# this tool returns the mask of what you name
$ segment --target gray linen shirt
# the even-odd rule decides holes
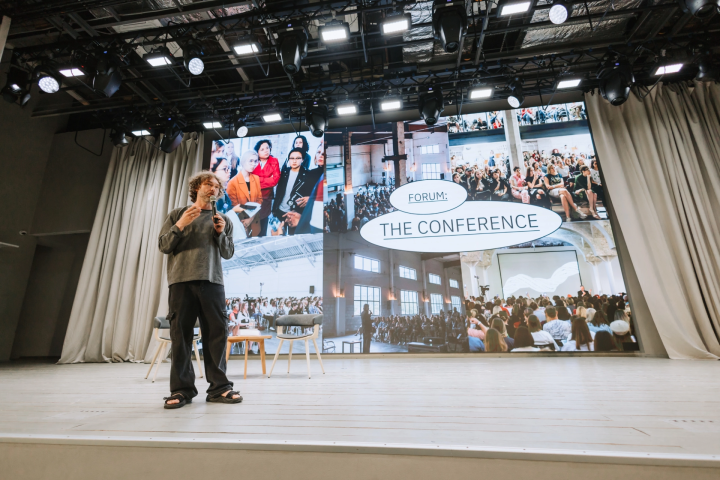
[[[202,210],[200,216],[181,231],[175,224],[190,206],[173,209],[167,216],[159,236],[159,248],[162,253],[168,254],[167,273],[168,285],[195,280],[206,280],[216,284],[224,285],[221,258],[230,259],[234,255],[233,228],[230,219],[224,214],[217,212],[222,216],[226,223],[223,233],[217,234],[214,229],[211,210]]]

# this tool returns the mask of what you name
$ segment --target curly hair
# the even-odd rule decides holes
[[[222,196],[224,193],[224,188],[220,179],[216,175],[216,174],[208,170],[204,170],[193,175],[189,180],[189,195],[192,202],[196,202],[197,198],[197,192],[202,184],[207,180],[211,179],[215,179],[218,183],[220,187],[219,190],[219,194]]]

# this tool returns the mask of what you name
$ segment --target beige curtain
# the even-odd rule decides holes
[[[172,154],[165,154],[153,144],[141,138],[134,139],[129,146],[114,150],[93,226],[64,342],[60,363],[143,361],[150,341],[153,319],[159,310],[166,262],[157,245],[159,232],[167,213],[174,208],[188,204],[188,177],[201,169],[203,153],[203,134],[186,134],[180,146]]]
[[[717,359],[720,355],[720,192],[720,86],[713,84],[690,83],[669,85],[660,84],[643,99],[634,94],[621,107],[613,107],[595,92],[586,94],[585,99],[594,140],[609,193],[644,295],[659,333],[670,357],[676,359]]]

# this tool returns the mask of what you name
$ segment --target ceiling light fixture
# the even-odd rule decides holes
[[[318,138],[323,136],[328,124],[328,107],[324,104],[315,102],[307,106],[305,120],[306,124],[313,136],[318,137]]]
[[[132,134],[135,136],[150,136],[151,134],[148,130],[142,129],[140,130],[136,130],[132,131]]]
[[[510,3],[500,6],[499,11],[499,16],[506,16],[525,12],[529,10],[531,2],[520,2],[518,3]]]
[[[37,66],[34,71],[34,77],[36,78],[39,88],[46,93],[55,93],[59,91],[61,85],[61,81],[57,74],[50,68],[46,66]]]
[[[398,110],[402,108],[402,103],[401,99],[397,98],[390,98],[381,101],[381,111],[387,111]]]
[[[167,47],[162,46],[149,53],[148,53],[143,57],[150,65],[154,67],[158,67],[168,65],[172,65],[174,62],[174,58]]]
[[[467,32],[467,25],[468,25],[466,8],[464,0],[435,0],[433,4],[433,16],[432,20],[434,37],[441,42],[442,47],[446,52],[451,53],[457,52]]]
[[[336,108],[336,111],[338,115],[352,115],[357,114],[357,109],[356,105],[352,104],[346,104],[342,105],[338,105]]]
[[[444,110],[444,102],[441,89],[439,87],[434,89],[431,87],[428,92],[419,96],[418,102],[418,106],[421,117],[427,125],[431,126],[436,124]]]
[[[480,87],[478,88],[474,88],[470,90],[469,95],[469,99],[474,100],[488,98],[492,97],[493,93],[493,89],[488,87]]]
[[[412,20],[410,14],[402,14],[389,16],[382,22],[382,30],[383,34],[388,35],[398,34],[407,30],[412,26]]]
[[[193,75],[200,75],[204,70],[204,63],[201,57],[203,54],[202,48],[195,41],[191,41],[184,46],[183,51],[184,67]]]
[[[673,64],[661,66],[655,71],[654,75],[656,76],[669,74],[678,73],[682,68],[684,64],[680,63],[678,64]]]
[[[77,68],[66,68],[68,69],[63,69],[59,70],[59,73],[66,77],[70,78],[71,77],[75,77],[84,76],[85,74],[83,71]]]
[[[349,39],[350,35],[349,23],[337,21],[332,21],[320,27],[319,30],[323,42],[328,43],[337,42]]]
[[[628,100],[632,86],[635,80],[632,69],[629,65],[618,62],[612,62],[598,73],[598,79],[600,80],[599,89],[602,97],[614,106],[620,106]]]
[[[678,0],[683,12],[690,13],[697,18],[702,19],[707,19],[715,13],[720,13],[720,0]]]
[[[581,79],[565,79],[567,80],[562,80],[558,82],[557,87],[559,89],[571,88],[576,87],[581,83]]]
[[[276,50],[276,54],[280,61],[286,73],[293,75],[300,71],[302,60],[308,55],[308,34],[304,27],[291,24],[286,24],[288,26],[279,33],[279,41]]]
[[[565,0],[553,0],[552,5],[549,11],[549,17],[550,21],[554,24],[563,24],[567,19],[570,15],[570,11],[571,7],[566,4]]]
[[[259,43],[249,38],[245,38],[238,43],[233,46],[235,53],[239,55],[247,55],[261,52],[261,47]]]
[[[517,78],[508,85],[511,91],[511,95],[507,99],[509,105],[513,108],[519,108],[523,103],[525,99],[522,86],[522,82]]]
[[[205,129],[213,129],[222,128],[222,123],[215,121],[207,121],[209,122],[204,122],[203,125]]]
[[[271,112],[273,113],[268,113],[263,115],[262,117],[264,121],[264,122],[268,123],[277,122],[282,120],[282,116],[281,114],[276,112]]]

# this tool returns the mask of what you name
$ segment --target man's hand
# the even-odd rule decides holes
[[[221,234],[224,230],[226,223],[222,216],[218,213],[219,214],[216,214],[214,218],[215,222],[214,224],[214,228],[217,234]]]
[[[301,197],[296,201],[296,205],[299,207],[304,207],[306,206],[309,199],[309,197]]]
[[[253,221],[253,217],[252,217],[245,219],[241,220],[241,222],[245,228],[248,228],[251,224]]]
[[[296,227],[301,217],[301,214],[297,212],[292,211],[287,213],[282,217],[285,219],[285,223],[291,227]]]
[[[201,210],[198,206],[193,204],[185,211],[179,220],[174,224],[182,231],[186,227],[191,224],[194,220],[200,216]]]

